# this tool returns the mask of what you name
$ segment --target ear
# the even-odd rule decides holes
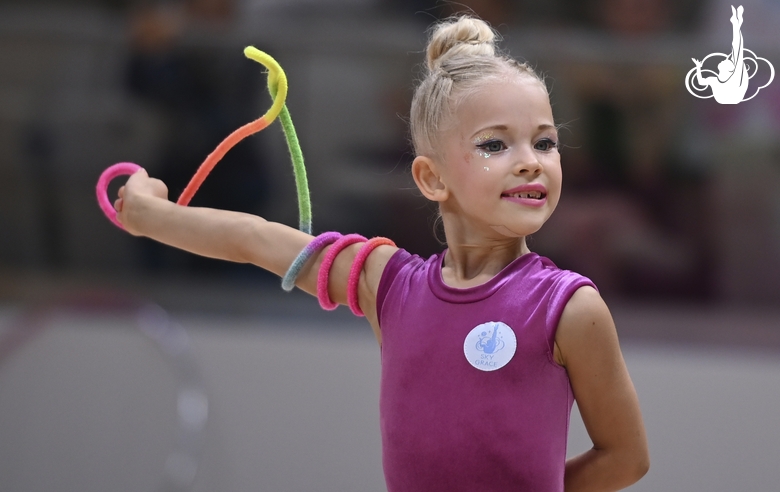
[[[419,189],[425,197],[432,201],[441,202],[445,201],[449,195],[448,189],[442,178],[441,174],[436,162],[432,159],[426,156],[417,156],[412,163],[412,176]]]

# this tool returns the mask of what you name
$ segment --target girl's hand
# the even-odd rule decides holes
[[[118,198],[113,205],[117,212],[117,219],[125,228],[130,233],[137,236],[144,235],[137,228],[137,219],[141,211],[144,201],[151,199],[153,200],[158,199],[168,200],[168,190],[165,184],[161,181],[154,178],[150,178],[145,170],[141,169],[131,176],[128,180],[126,184],[119,189],[118,194]]]

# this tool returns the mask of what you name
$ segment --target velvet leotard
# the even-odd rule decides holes
[[[380,415],[383,449],[383,466],[389,492],[525,491],[542,492],[562,492],[568,425],[573,396],[566,370],[553,360],[553,343],[561,313],[574,292],[582,286],[594,286],[588,278],[556,267],[551,261],[532,252],[517,258],[487,283],[462,290],[445,285],[441,276],[444,252],[425,260],[400,249],[389,261],[382,276],[377,294],[377,311],[382,334]],[[510,328],[516,339],[516,352],[502,368],[486,371],[473,366],[465,352],[476,350],[466,338],[479,325],[499,321]],[[490,349],[497,352],[504,346],[493,343]],[[490,330],[480,333],[488,340]]]

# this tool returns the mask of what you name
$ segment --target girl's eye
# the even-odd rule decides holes
[[[496,153],[505,150],[507,147],[502,141],[498,140],[493,140],[477,145],[477,147],[486,152],[492,153]]]
[[[548,138],[544,138],[535,143],[534,149],[544,151],[549,151],[558,147],[558,143]]]

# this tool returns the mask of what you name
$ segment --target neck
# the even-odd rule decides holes
[[[525,237],[511,237],[501,234],[490,228],[483,231],[470,230],[448,221],[444,218],[445,231],[448,245],[448,253],[444,260],[444,268],[442,275],[447,284],[457,287],[465,287],[482,284],[497,274],[510,263],[520,256],[530,252],[527,246]]]

